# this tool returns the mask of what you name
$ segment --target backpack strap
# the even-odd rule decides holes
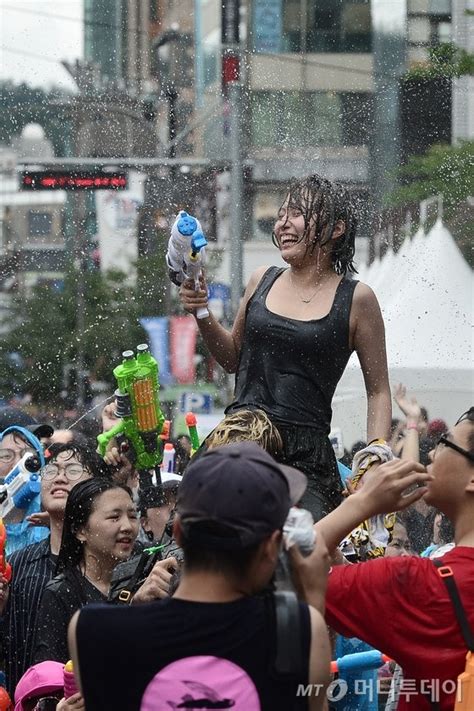
[[[457,621],[459,625],[466,646],[471,653],[474,653],[474,635],[467,618],[455,580],[453,572],[449,565],[444,565],[441,559],[434,559],[433,562],[437,569],[439,575],[445,583],[447,589],[453,605]]]
[[[135,570],[127,584],[121,589],[116,602],[119,604],[130,604],[134,594],[140,586],[148,573],[154,565],[156,561],[161,559],[159,555],[158,549],[148,548],[143,550]]]
[[[276,623],[276,652],[274,664],[274,668],[278,675],[303,677],[304,669],[301,640],[301,628],[299,604],[296,593],[288,591],[274,591],[273,595]]]

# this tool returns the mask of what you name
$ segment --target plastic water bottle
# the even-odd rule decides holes
[[[174,473],[175,457],[175,449],[172,443],[166,443],[164,446],[163,458],[161,466],[161,471],[164,473]]]
[[[71,660],[69,660],[64,667],[63,673],[64,677],[64,696],[66,699],[79,692],[76,683],[73,670],[73,664]]]

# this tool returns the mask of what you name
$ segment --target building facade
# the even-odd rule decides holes
[[[157,0],[113,0],[85,0],[86,55],[100,63],[103,72],[142,97],[153,87],[159,138],[155,154],[181,159],[183,171],[215,173],[215,203],[210,207],[215,217],[209,234],[223,257],[218,280],[229,282],[229,179],[218,166],[230,156],[229,102],[223,90],[222,58],[225,51],[239,55],[243,94],[242,119],[245,174],[245,197],[242,207],[244,230],[244,281],[258,264],[279,259],[270,241],[272,222],[283,198],[288,179],[316,172],[343,183],[354,193],[363,210],[357,250],[359,264],[368,259],[368,237],[373,230],[368,204],[375,195],[377,209],[391,185],[390,177],[401,161],[399,79],[407,68],[426,61],[428,49],[436,43],[451,40],[451,0],[313,0]],[[99,40],[102,21],[117,29],[106,42]],[[186,167],[186,159],[201,158],[208,166]],[[171,176],[176,187],[182,175],[179,168]],[[393,28],[397,27],[396,52]]]

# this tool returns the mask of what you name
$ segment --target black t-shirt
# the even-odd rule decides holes
[[[300,603],[301,643],[305,667],[304,678],[289,680],[278,678],[272,669],[275,651],[275,624],[267,598],[249,597],[226,603],[199,603],[170,598],[150,604],[124,608],[120,607],[88,606],[81,611],[76,629],[80,671],[87,711],[153,711],[183,708],[222,709],[234,707],[248,711],[289,711],[307,709],[308,698],[297,694],[298,684],[307,685],[311,631],[308,606]]]
[[[104,602],[108,599],[86,578],[79,571],[69,570],[64,573],[53,578],[46,586],[43,593],[38,614],[35,639],[34,663],[50,660],[66,663],[70,658],[67,641],[67,632],[69,623],[73,615],[77,610],[90,603]]]

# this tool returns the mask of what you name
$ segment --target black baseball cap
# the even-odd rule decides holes
[[[209,450],[198,459],[188,465],[178,491],[177,507],[185,539],[204,545],[229,550],[235,550],[255,545],[276,530],[282,529],[290,508],[300,500],[306,488],[307,480],[303,473],[291,467],[279,464],[255,442],[239,442]]]
[[[10,427],[22,427],[26,429],[36,436],[39,439],[43,437],[47,438],[51,437],[55,430],[49,424],[39,423],[29,414],[19,409],[11,407],[8,407],[0,411],[0,434]]]

